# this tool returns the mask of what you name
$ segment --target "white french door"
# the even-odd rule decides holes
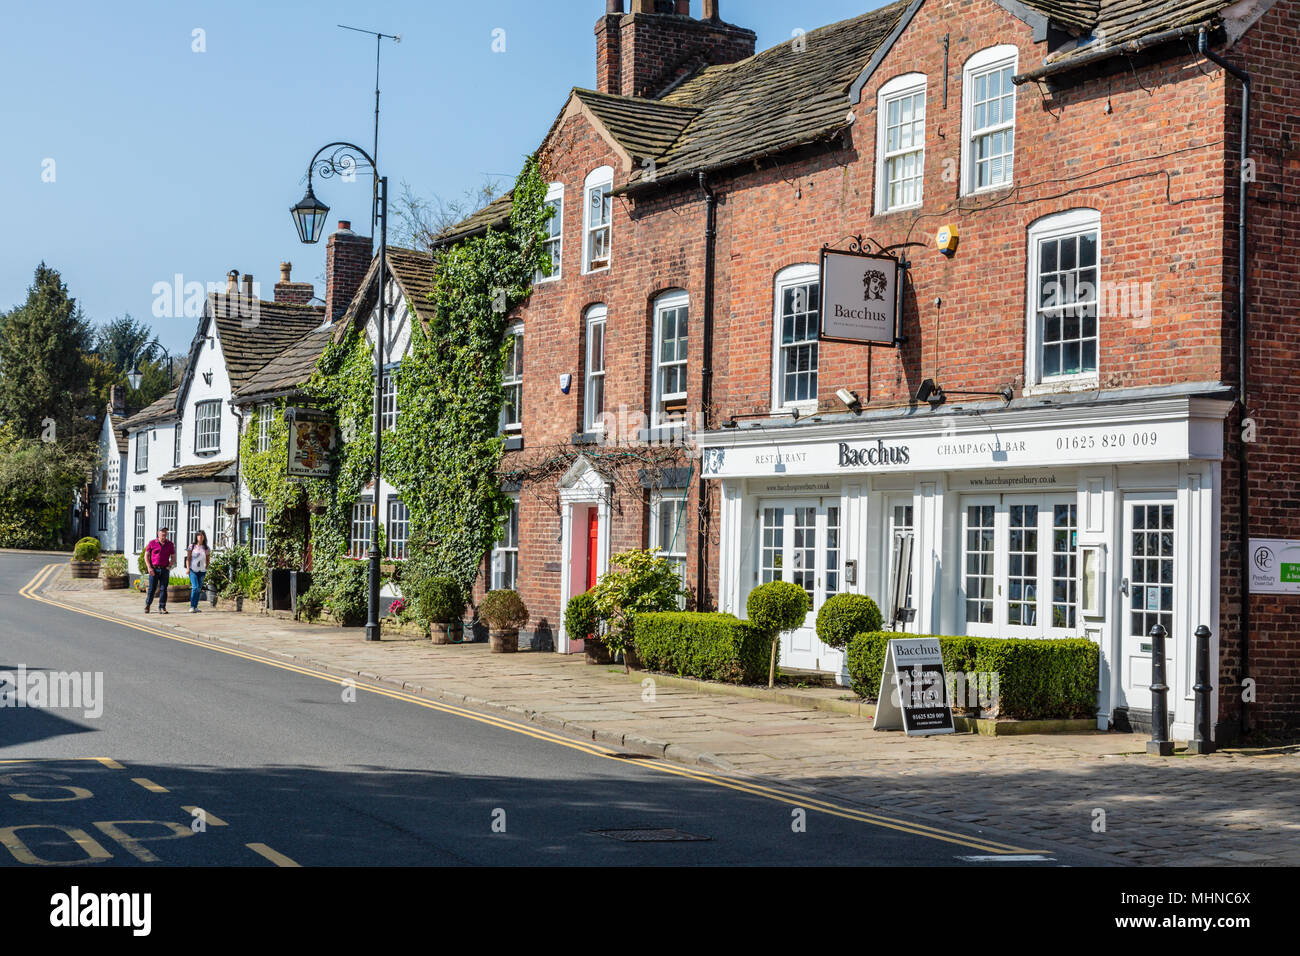
[[[832,505],[811,498],[807,500],[765,501],[760,504],[758,518],[758,549],[755,585],[781,580],[797,584],[809,595],[811,610],[802,626],[781,636],[780,661],[788,667],[812,670],[830,670],[829,659],[835,652],[817,639],[815,629],[816,614],[827,599],[843,590],[843,536],[841,524],[842,509],[837,498]]]
[[[968,635],[1032,638],[1078,636],[1077,556],[1078,511],[1076,494],[1052,495],[968,497],[962,501],[964,619]]]
[[[885,618],[884,625],[889,626],[891,609],[887,607],[897,570],[894,563],[900,554],[911,554],[910,566],[906,569],[905,587],[902,605],[912,609],[912,620],[899,622],[898,631],[917,633],[919,612],[916,581],[919,569],[918,548],[916,537],[915,502],[912,495],[887,499],[888,537],[886,541],[886,558],[887,568],[882,601],[880,606]],[[912,548],[900,547],[900,539],[911,538]]]
[[[1122,630],[1123,688],[1126,699],[1133,707],[1148,708],[1150,704],[1152,641],[1150,631],[1157,623],[1165,627],[1168,636],[1165,642],[1167,684],[1174,686],[1174,661],[1179,655],[1180,643],[1176,617],[1176,502],[1173,493],[1127,494],[1124,500],[1124,558],[1120,589],[1123,606]],[[1169,699],[1170,710],[1174,709],[1175,695],[1171,693]]]

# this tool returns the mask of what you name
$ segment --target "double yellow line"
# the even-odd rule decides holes
[[[336,675],[242,650],[165,631],[48,598],[39,592],[59,570],[62,565],[53,564],[45,567],[18,592],[28,599],[152,635],[344,686],[346,682],[367,692],[476,722],[606,759],[622,761],[624,756],[617,751],[591,743],[583,742],[539,728],[524,726],[509,720],[421,697],[402,691]],[[638,764],[647,769],[692,780],[845,819],[999,855],[1030,854],[1040,852],[866,811],[820,799],[806,793],[741,778],[729,777],[659,761]]]

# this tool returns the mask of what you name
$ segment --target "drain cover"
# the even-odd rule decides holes
[[[711,837],[696,835],[670,828],[644,828],[603,829],[592,831],[597,834],[625,842],[640,843],[701,842],[711,841]]]

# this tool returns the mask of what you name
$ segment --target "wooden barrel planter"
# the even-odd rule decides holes
[[[70,560],[71,575],[73,578],[86,579],[94,579],[99,577],[101,565],[99,560],[91,561],[84,561]]]
[[[103,579],[103,589],[108,590],[113,590],[126,589],[129,585],[129,575],[111,576],[106,575]]]
[[[190,599],[191,589],[189,585],[169,585],[167,589],[167,598],[168,604],[188,604]]]
[[[492,628],[489,632],[490,653],[516,653],[518,649],[518,629],[504,629]]]

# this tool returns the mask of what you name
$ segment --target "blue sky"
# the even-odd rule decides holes
[[[183,351],[193,335],[194,319],[152,315],[157,282],[221,282],[229,268],[254,273],[268,299],[282,259],[294,262],[294,279],[322,283],[324,247],[298,244],[287,210],[302,195],[305,166],[315,149],[338,138],[370,147],[373,123],[374,39],[336,27],[342,23],[403,35],[383,48],[380,161],[396,195],[403,179],[418,193],[455,199],[493,173],[511,177],[548,129],[571,87],[595,85],[594,24],[605,9],[604,0],[504,0],[346,3],[342,2],[71,2],[8,3],[0,29],[1,149],[0,311],[21,303],[39,260],[57,268],[95,323],[126,313],[152,323],[166,347]],[[757,30],[760,50],[789,38],[795,28],[810,29],[882,6],[882,0],[721,0],[723,19]],[[326,182],[316,192],[332,207],[331,220],[349,218],[365,232],[369,226],[369,179],[360,176],[355,183]],[[492,52],[493,30],[504,29],[505,53]],[[194,52],[194,30],[202,30],[205,52]]]

